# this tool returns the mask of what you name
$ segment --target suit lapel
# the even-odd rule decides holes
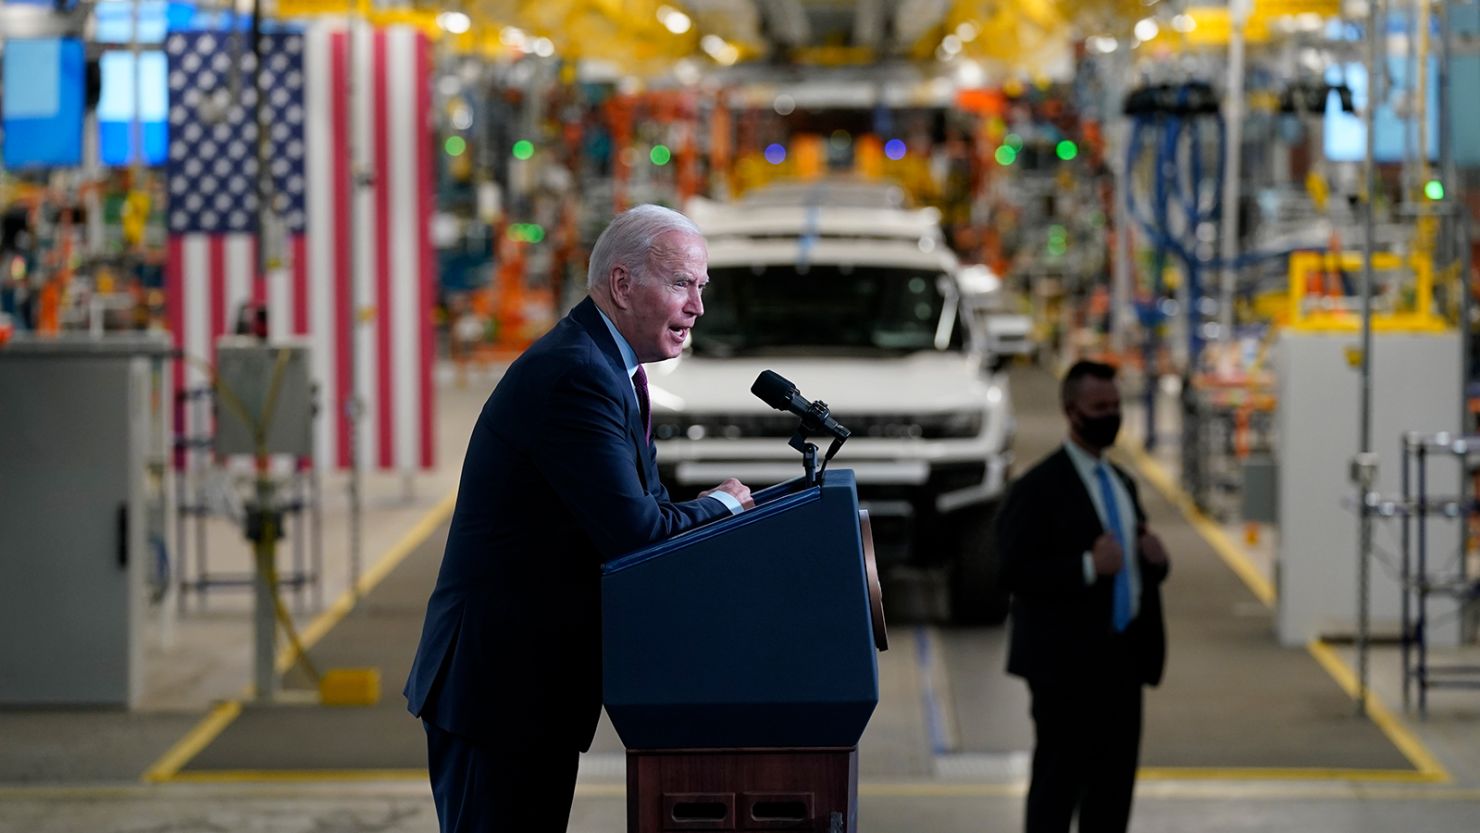
[[[1104,529],[1087,488],[1074,463],[1065,449],[1061,448],[1052,458],[1057,469],[1056,479],[1062,484],[1067,528],[1092,532],[1091,537],[1098,536]]]
[[[620,390],[631,392],[631,380],[627,377],[620,351],[593,300],[588,296],[575,306],[569,314],[572,319],[582,326],[601,352]],[[644,428],[634,396],[622,396],[623,412],[628,432],[628,437],[634,449],[634,463],[645,488],[652,492],[652,470],[656,467],[644,435]]]

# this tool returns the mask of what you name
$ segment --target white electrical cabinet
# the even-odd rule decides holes
[[[1281,333],[1277,350],[1279,389],[1277,424],[1278,496],[1279,508],[1277,562],[1279,642],[1294,647],[1322,637],[1347,637],[1357,633],[1359,577],[1359,517],[1355,507],[1357,489],[1350,477],[1350,463],[1359,450],[1361,374],[1358,334],[1294,333]],[[1397,497],[1401,491],[1402,437],[1407,432],[1458,431],[1461,411],[1460,348],[1457,334],[1374,333],[1372,353],[1372,448],[1380,460],[1375,490],[1384,497]],[[1370,566],[1370,633],[1379,636],[1397,636],[1401,627],[1400,572],[1401,543],[1399,519],[1373,518],[1374,553]],[[1428,635],[1431,645],[1454,645],[1460,638],[1460,625],[1451,601],[1435,597],[1431,604]],[[1452,494],[1458,487],[1459,472],[1455,460],[1430,458],[1429,489]],[[1458,524],[1431,524],[1430,553],[1457,553]]]
[[[168,345],[146,341],[127,348],[96,343],[10,344],[0,355],[0,552],[0,705],[135,705],[142,689],[142,621],[145,605],[146,470],[153,409],[151,364],[168,351]]]

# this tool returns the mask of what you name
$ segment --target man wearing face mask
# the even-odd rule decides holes
[[[1066,833],[1077,814],[1080,833],[1123,833],[1128,826],[1139,751],[1144,686],[1160,683],[1166,654],[1160,588],[1170,566],[1163,543],[1149,530],[1135,485],[1127,473],[1104,458],[1119,432],[1121,413],[1114,367],[1082,360],[1071,367],[1061,384],[1061,402],[1070,432],[1066,444],[1017,479],[1000,512],[998,526],[1003,585],[1012,595],[1008,673],[1024,678],[1031,690],[1035,745],[1025,824],[1026,833]]]

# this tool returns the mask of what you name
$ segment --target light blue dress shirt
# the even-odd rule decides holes
[[[1137,556],[1137,536],[1138,524],[1131,496],[1120,478],[1110,467],[1108,462],[1094,456],[1071,440],[1065,443],[1066,450],[1089,495],[1101,524],[1107,529],[1111,529],[1095,472],[1096,465],[1106,466],[1118,511],[1121,529],[1126,532],[1126,540],[1122,542],[1124,561],[1130,588],[1130,618],[1134,619],[1138,613],[1140,601],[1140,580]],[[1083,557],[1085,584],[1093,584],[1097,577],[1091,553],[1085,552]]]

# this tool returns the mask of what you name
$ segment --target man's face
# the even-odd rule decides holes
[[[658,237],[640,274],[633,274],[631,284],[617,291],[626,297],[618,300],[618,306],[623,308],[618,327],[635,351],[640,362],[645,363],[672,358],[679,355],[694,323],[704,312],[701,294],[709,279],[707,272],[707,247],[702,237],[679,231],[671,231]]]
[[[1121,402],[1117,387],[1113,380],[1085,377],[1078,382],[1078,395],[1067,405],[1066,412],[1072,435],[1080,444],[1093,449],[1103,449],[1113,445],[1121,420]]]

